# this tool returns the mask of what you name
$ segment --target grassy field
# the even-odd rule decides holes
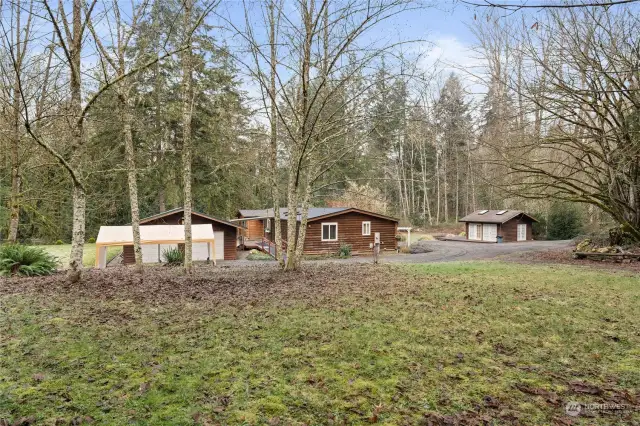
[[[574,268],[475,262],[391,267],[349,264],[308,266],[302,273],[284,273],[268,267],[199,269],[191,279],[170,268],[147,268],[144,282],[134,281],[126,270],[106,275],[104,271],[91,271],[78,285],[69,287],[62,279],[0,280],[0,418],[11,421],[30,416],[43,424],[88,420],[104,424],[188,425],[193,424],[440,424],[458,422],[601,424],[640,422],[640,411],[573,418],[564,415],[567,401],[638,404],[640,383],[640,284],[635,276]]]
[[[71,248],[71,244],[64,244],[62,245],[42,245],[36,246],[44,249],[48,252],[57,257],[61,268],[66,269],[68,266]],[[96,254],[96,244],[87,243],[84,245],[83,266],[91,267],[95,266]],[[121,247],[116,246],[107,248],[107,257],[108,261],[112,259],[122,251]]]

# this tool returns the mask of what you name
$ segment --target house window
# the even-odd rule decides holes
[[[336,241],[338,240],[337,235],[338,224],[336,223],[322,223],[322,231],[321,240],[324,241]]]
[[[363,221],[362,224],[362,235],[367,236],[371,235],[371,222],[367,221]]]

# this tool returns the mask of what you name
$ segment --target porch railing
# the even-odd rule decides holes
[[[260,244],[262,251],[268,254],[274,258],[277,258],[277,247],[275,243],[267,238],[263,237]],[[287,243],[286,240],[282,240],[282,249],[284,253],[284,259],[286,260]]]

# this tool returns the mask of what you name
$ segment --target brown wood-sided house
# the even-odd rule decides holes
[[[458,220],[465,223],[466,239],[472,241],[476,241],[497,242],[498,237],[502,237],[502,242],[507,242],[526,241],[533,240],[532,231],[532,224],[538,221],[526,213],[516,210],[479,210],[468,215]]]
[[[242,228],[238,223],[234,223],[198,212],[192,211],[192,224],[196,225],[201,224],[211,224],[214,232],[215,240],[215,247],[216,259],[233,260],[237,258],[236,250],[237,246],[238,230]],[[178,225],[184,223],[184,208],[180,207],[147,217],[140,220],[140,225]],[[123,248],[123,264],[131,264],[135,263],[134,251],[132,245],[125,245]],[[149,253],[150,257],[157,257],[157,247],[155,253]],[[197,257],[196,248],[194,243],[194,259]],[[143,259],[145,256],[145,247],[143,244]]]
[[[380,233],[381,250],[395,250],[397,246],[396,236],[398,223],[397,219],[387,216],[354,208],[346,207],[318,208],[310,207],[308,214],[308,220],[303,254],[320,254],[337,253],[341,245],[345,244],[350,245],[354,254],[368,254],[373,252],[371,246],[374,242],[375,233]],[[242,243],[249,247],[264,238],[270,241],[275,241],[274,213],[273,209],[264,209],[260,210],[239,210],[237,216],[246,229],[242,236]],[[287,239],[287,221],[289,213],[287,208],[280,208],[280,215],[283,241]],[[300,210],[295,217],[300,226]]]

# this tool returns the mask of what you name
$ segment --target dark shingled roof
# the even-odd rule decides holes
[[[308,218],[311,219],[318,217],[340,212],[349,209],[348,207],[326,208],[322,208],[310,207],[308,211]],[[274,208],[269,209],[249,210],[241,210],[239,211],[242,216],[247,218],[252,217],[267,217],[271,218],[274,217]],[[281,219],[286,220],[288,217],[288,208],[280,208],[280,215]],[[298,209],[297,216],[297,220],[300,220],[301,209]]]
[[[485,210],[478,210],[460,219],[459,218],[459,222],[467,222],[490,223],[496,223],[500,224],[505,223],[512,219],[521,215],[528,216],[532,221],[538,222],[535,218],[522,211],[516,210],[488,210],[483,214],[479,213]],[[500,215],[497,213],[504,211],[504,213]]]
[[[387,216],[350,207],[310,207],[308,211],[308,219],[311,221],[317,218],[334,215],[342,212],[353,211],[359,212],[395,221],[399,221],[392,217]],[[245,209],[239,210],[240,215],[245,218],[274,218],[274,208],[266,209],[249,210]],[[280,218],[284,220],[288,219],[288,208],[280,208]],[[296,220],[300,221],[301,217],[301,209],[298,208]]]
[[[180,207],[169,210],[147,217],[140,219],[141,224],[157,219],[171,215],[177,213],[184,211],[184,207]],[[231,226],[237,228],[244,228],[240,224],[227,221],[227,220],[222,219],[211,216],[198,212],[192,210],[192,214],[198,216],[226,225]]]

